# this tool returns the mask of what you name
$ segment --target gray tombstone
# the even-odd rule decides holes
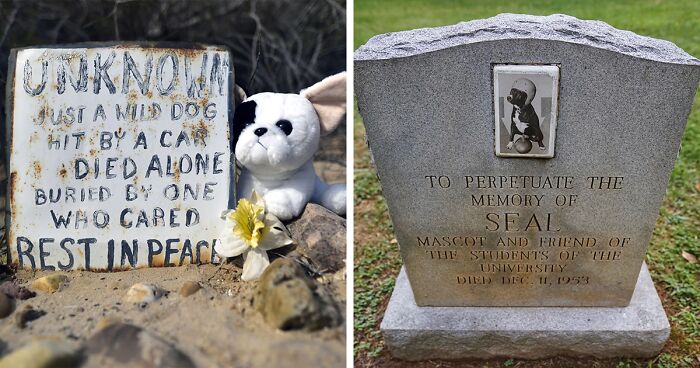
[[[354,53],[357,100],[405,265],[381,325],[386,342],[396,356],[407,359],[454,358],[507,356],[533,358],[562,354],[609,356],[652,356],[660,350],[669,334],[669,324],[643,262],[700,77],[700,62],[670,42],[640,36],[597,21],[585,21],[564,15],[540,16],[504,14],[495,17],[444,27],[385,34],[374,37]]]

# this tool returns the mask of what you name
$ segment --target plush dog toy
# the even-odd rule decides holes
[[[511,150],[513,147],[515,135],[523,136],[523,138],[538,143],[540,149],[544,151],[545,147],[543,143],[543,134],[540,128],[539,119],[531,103],[536,93],[536,89],[535,85],[531,80],[524,78],[519,78],[513,84],[509,96],[505,99],[513,105],[511,117],[511,123],[510,140],[506,147]]]
[[[259,93],[245,99],[235,110],[233,121],[232,147],[234,147],[236,157],[242,166],[237,189],[238,198],[250,198],[253,190],[262,196],[268,211],[282,220],[292,219],[300,215],[309,201],[319,204],[340,215],[344,215],[346,210],[346,184],[327,185],[316,175],[311,159],[318,148],[320,137],[333,131],[346,113],[346,76],[344,72],[327,78],[297,94]]]

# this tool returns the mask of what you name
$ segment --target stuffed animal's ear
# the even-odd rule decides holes
[[[328,77],[308,88],[301,91],[300,95],[308,99],[313,105],[318,115],[321,127],[321,134],[324,135],[333,131],[342,120],[346,112],[346,73],[343,72],[338,74]]]
[[[245,92],[242,87],[241,87],[237,84],[235,84],[233,94],[234,94],[233,99],[234,97],[234,107],[236,107],[241,103],[247,98],[247,96]]]

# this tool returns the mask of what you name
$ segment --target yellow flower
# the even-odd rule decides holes
[[[263,220],[264,218],[265,208],[250,202],[247,199],[243,198],[239,200],[236,210],[228,214],[229,218],[234,221],[236,225],[232,230],[234,234],[241,238],[250,247],[255,248],[259,245],[265,225]]]
[[[265,211],[265,204],[263,198],[253,191],[250,199],[241,198],[235,210],[226,210],[222,216],[225,221],[225,225],[215,249],[218,254],[225,257],[234,257],[242,255],[245,259],[243,268],[242,281],[257,280],[270,263],[266,251],[292,244],[291,235],[288,230],[277,217]]]

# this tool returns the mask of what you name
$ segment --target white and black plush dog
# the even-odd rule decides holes
[[[506,147],[512,149],[516,135],[524,136],[523,138],[538,143],[540,149],[544,151],[545,147],[543,140],[544,137],[540,127],[539,119],[535,110],[531,103],[535,96],[536,92],[536,86],[531,80],[524,78],[519,78],[513,84],[510,93],[506,98],[513,106],[511,117],[511,123],[510,140]]]
[[[340,215],[344,215],[346,210],[346,184],[327,185],[316,174],[311,160],[318,148],[320,137],[333,131],[346,113],[346,76],[344,72],[327,78],[298,94],[260,93],[247,98],[236,108],[233,121],[232,147],[235,147],[235,156],[242,166],[237,189],[238,198],[250,198],[253,190],[263,197],[267,210],[282,220],[292,219],[300,215],[309,201],[317,203]]]

